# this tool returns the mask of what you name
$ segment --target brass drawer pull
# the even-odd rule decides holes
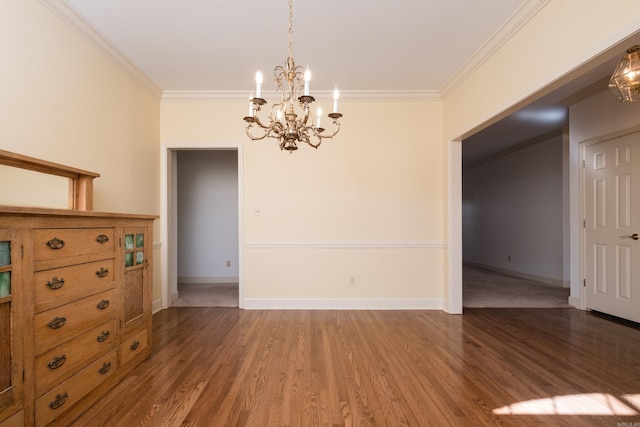
[[[46,282],[46,285],[49,289],[54,290],[60,289],[64,284],[65,282],[64,278],[57,278],[55,275],[51,280]]]
[[[99,369],[99,373],[104,375],[105,374],[110,370],[111,366],[112,366],[110,362],[105,362],[101,368]]]
[[[59,408],[67,401],[68,397],[68,393],[64,392],[66,393],[61,394],[57,394],[55,400],[51,402],[50,401],[49,407],[54,410]]]
[[[103,310],[109,307],[110,303],[109,300],[103,300],[99,302],[96,307],[101,310]]]
[[[102,244],[103,244],[109,241],[109,237],[106,235],[102,234],[97,236],[96,241]]]
[[[62,356],[55,356],[53,360],[47,364],[49,369],[56,369],[62,366],[66,361],[66,355],[63,354]]]
[[[100,335],[97,337],[97,341],[101,343],[107,340],[110,334],[109,331],[102,331]]]
[[[63,240],[59,239],[55,236],[54,238],[46,242],[46,245],[52,249],[56,250],[59,249],[63,248],[65,246],[65,242]]]
[[[65,325],[67,319],[63,317],[56,317],[56,318],[49,322],[48,325],[50,328],[54,329],[58,329]]]
[[[107,268],[101,267],[96,273],[97,276],[102,278],[107,276],[109,272]]]
[[[130,347],[131,350],[133,351],[137,350],[140,344],[140,342],[139,340],[135,340]]]

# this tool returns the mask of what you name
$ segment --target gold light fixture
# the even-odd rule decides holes
[[[318,148],[323,140],[333,138],[338,132],[340,128],[339,119],[343,116],[338,111],[338,104],[339,92],[336,86],[333,95],[333,111],[327,115],[332,121],[333,131],[327,132],[321,125],[322,111],[319,107],[314,118],[309,105],[316,100],[309,92],[310,74],[309,68],[304,73],[302,67],[296,66],[293,58],[292,23],[293,14],[292,9],[292,0],[289,0],[289,55],[284,66],[275,66],[274,73],[277,89],[281,94],[281,100],[277,103],[273,104],[265,121],[259,118],[260,108],[268,103],[262,96],[262,85],[263,77],[259,70],[256,74],[256,93],[249,98],[249,113],[244,119],[247,123],[246,132],[251,140],[259,140],[269,137],[279,139],[280,150],[294,151],[298,149],[298,142],[303,142],[314,148]],[[255,129],[259,131],[256,136],[251,132]]]
[[[640,100],[640,45],[635,45],[627,50],[626,56],[624,55],[609,82],[609,87],[620,102]]]

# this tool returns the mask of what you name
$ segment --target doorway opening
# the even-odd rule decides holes
[[[237,148],[222,149],[183,149],[167,150],[167,180],[169,190],[167,199],[168,257],[168,282],[167,291],[163,296],[166,300],[165,307],[242,307],[240,232],[241,226],[239,152]]]
[[[569,282],[564,280],[565,266],[563,259],[564,235],[563,202],[566,192],[563,187],[563,130],[559,129],[486,157],[465,156],[466,144],[475,142],[473,137],[463,143],[463,181],[463,307],[569,308]],[[483,138],[482,132],[475,138]]]
[[[606,83],[611,72],[619,61],[620,52],[625,46],[636,44],[640,33],[632,33],[623,39],[612,41],[607,49],[594,48],[590,59],[580,61],[547,86],[525,97],[508,109],[498,114],[492,119],[449,141],[449,210],[450,214],[449,229],[449,259],[448,263],[449,283],[447,298],[447,311],[451,313],[462,314],[463,302],[463,228],[462,169],[463,155],[462,142],[491,127],[503,134],[508,131],[511,137],[503,138],[493,138],[492,141],[504,143],[502,148],[517,144],[520,138],[527,133],[528,127],[523,125],[522,118],[535,119],[540,126],[546,123],[545,119],[553,116],[545,114],[540,115],[539,107],[543,104],[550,106],[569,106],[578,104],[597,94],[607,90]],[[563,201],[563,247],[564,269],[563,280],[569,282],[570,290],[569,304],[574,307],[584,309],[581,269],[583,264],[581,243],[579,239],[581,223],[580,219],[579,178],[578,152],[573,136],[564,150],[563,188],[568,189]],[[479,148],[491,148],[493,144],[475,144]],[[500,123],[504,125],[500,129],[494,126]]]

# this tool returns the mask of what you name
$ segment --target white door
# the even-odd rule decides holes
[[[634,152],[640,149],[640,131],[589,145],[584,148],[584,196],[585,266],[584,271],[587,308],[640,323],[640,216],[640,155]]]

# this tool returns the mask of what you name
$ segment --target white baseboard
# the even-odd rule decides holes
[[[177,283],[182,284],[192,284],[215,283],[239,283],[239,277],[237,276],[221,277],[205,276],[203,277],[178,277]]]
[[[558,279],[535,275],[512,270],[502,268],[478,263],[468,261],[464,261],[464,264],[483,269],[515,277],[534,281],[539,282],[543,284],[555,287],[569,288],[570,285],[569,281],[565,281]]]
[[[303,310],[443,310],[443,305],[442,300],[432,299],[289,299],[255,298],[244,298],[244,309],[261,309],[268,310],[272,309],[285,310],[294,310],[298,309]]]
[[[170,304],[171,304],[177,300],[178,298],[179,300],[179,293],[177,291],[170,293]]]
[[[157,299],[152,302],[152,313],[154,313],[154,314],[159,311],[162,310],[162,301],[161,299]]]
[[[568,300],[568,304],[578,309],[583,309],[581,306],[580,301],[580,297],[570,296],[569,296]]]

